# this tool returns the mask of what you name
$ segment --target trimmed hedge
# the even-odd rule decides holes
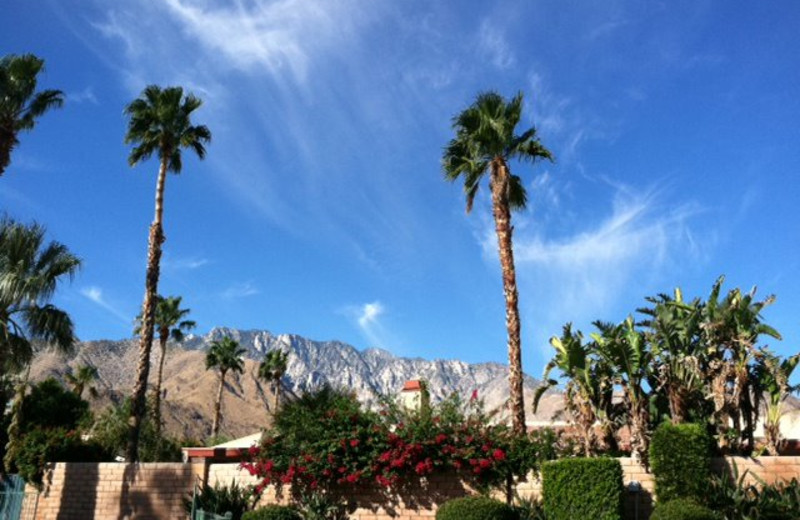
[[[657,504],[649,520],[722,520],[718,514],[704,506],[698,504],[692,499],[683,498],[671,500],[667,502]]]
[[[447,501],[438,509],[435,516],[436,520],[519,520],[519,515],[515,509],[501,501],[483,496],[470,496]]]
[[[251,511],[245,512],[241,520],[302,520],[302,518],[298,512],[293,508],[288,506],[274,505],[270,505]]]
[[[610,458],[572,458],[544,463],[542,471],[542,486],[544,510],[548,520],[572,520],[576,519],[609,520],[620,520],[622,516],[623,494],[623,473],[619,460]]]
[[[704,426],[697,424],[679,424],[663,423],[655,431],[652,438],[650,450],[650,463],[655,482],[655,493],[658,501],[665,502],[680,498],[692,498],[699,502],[703,502],[707,493],[711,475],[711,439]]]

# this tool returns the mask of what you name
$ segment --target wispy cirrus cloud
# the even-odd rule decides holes
[[[251,280],[244,282],[238,282],[231,285],[221,292],[220,296],[225,299],[235,299],[258,295],[261,291],[254,284]]]
[[[182,271],[198,269],[212,263],[209,259],[202,257],[196,257],[196,256],[181,258],[165,255],[164,259],[162,259],[161,268],[167,271]]]
[[[499,27],[493,24],[488,20],[484,20],[481,24],[478,37],[478,47],[481,53],[496,67],[502,69],[506,69],[514,65],[516,61],[514,54],[503,33]]]
[[[659,281],[675,270],[685,268],[685,263],[702,262],[705,251],[692,228],[692,218],[703,210],[696,203],[688,202],[682,205],[667,204],[666,197],[657,189],[638,191],[622,184],[611,187],[615,192],[610,211],[570,234],[548,237],[543,228],[521,218],[515,235],[514,250],[520,292],[536,300],[525,305],[526,321],[535,324],[535,345],[546,346],[548,336],[557,333],[565,322],[586,324],[598,318],[614,320],[620,317],[613,314],[622,296],[626,295],[632,283],[644,287]],[[497,248],[493,225],[487,221],[484,225],[482,244],[485,256],[492,262],[497,262]]]
[[[126,324],[130,324],[133,320],[131,316],[123,312],[115,306],[108,302],[103,295],[103,291],[100,287],[94,286],[89,286],[81,289],[80,294],[99,306]]]
[[[387,342],[390,341],[390,335],[387,330],[381,319],[385,314],[386,310],[384,306],[380,301],[376,301],[355,305],[346,306],[343,310],[343,314],[350,318],[363,336],[368,342],[369,347],[387,348]]]

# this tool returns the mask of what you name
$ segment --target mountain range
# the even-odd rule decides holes
[[[247,350],[244,373],[227,375],[223,398],[222,435],[231,438],[252,434],[269,425],[274,399],[268,384],[257,378],[258,364],[267,351],[281,349],[288,352],[288,368],[282,382],[287,396],[297,395],[324,384],[353,390],[364,404],[373,404],[380,395],[397,395],[407,380],[422,379],[428,382],[432,399],[437,401],[455,392],[467,399],[476,389],[487,410],[498,410],[498,417],[504,416],[508,391],[508,366],[497,363],[467,363],[456,360],[432,360],[398,357],[385,350],[373,348],[362,350],[338,341],[317,341],[290,334],[274,335],[267,331],[214,328],[206,335],[188,335],[181,344],[169,344],[165,363],[163,387],[165,391],[163,414],[167,432],[175,436],[201,439],[209,436],[218,382],[217,372],[205,370],[205,354],[211,342],[229,335]],[[36,358],[30,375],[35,382],[50,376],[62,379],[79,365],[92,365],[98,369],[98,379],[95,383],[99,396],[92,399],[92,408],[97,411],[130,395],[136,374],[138,355],[138,338],[115,341],[104,340],[79,343],[71,356],[65,356],[46,352]],[[536,417],[531,416],[531,399],[539,381],[526,375],[524,382],[528,421],[548,420],[561,409],[562,396],[554,391],[546,395]],[[151,361],[151,385],[154,378],[159,357],[155,344]]]

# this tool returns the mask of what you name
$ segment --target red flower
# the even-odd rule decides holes
[[[292,477],[287,474],[282,476],[281,475],[280,480],[281,482],[286,484],[291,483],[292,479]]]
[[[480,459],[479,463],[479,467],[483,469],[487,469],[491,467],[492,463],[489,459]]]
[[[383,463],[387,462],[391,459],[392,455],[392,451],[385,451],[378,457],[379,462],[383,462]]]
[[[358,446],[360,442],[358,439],[354,439],[349,442],[350,446],[354,448]]]
[[[346,467],[339,467],[338,470],[339,473],[341,474],[346,472],[347,471]]]
[[[492,454],[495,460],[500,461],[505,460],[506,456],[505,452],[501,449],[500,450],[499,448],[494,450],[493,454]]]
[[[470,400],[473,401],[477,400],[478,398],[478,390],[476,389],[474,389],[471,396]]]
[[[327,460],[329,464],[334,464],[335,460],[335,458],[332,454],[328,454],[327,456]]]
[[[442,433],[438,435],[437,435],[435,439],[435,441],[437,444],[441,444],[446,441],[448,437],[446,434]]]

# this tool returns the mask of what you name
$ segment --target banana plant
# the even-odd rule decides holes
[[[629,316],[623,323],[616,325],[600,322],[594,323],[599,332],[591,334],[601,359],[605,361],[612,371],[612,382],[621,387],[624,401],[629,413],[629,424],[631,435],[631,449],[635,457],[647,467],[650,435],[649,430],[649,394],[645,387],[653,360],[652,352],[647,343],[643,332],[637,329],[633,318]]]
[[[613,389],[607,370],[600,361],[590,355],[592,348],[583,342],[583,334],[579,331],[573,332],[571,323],[564,325],[561,337],[551,337],[550,344],[556,351],[552,360],[546,365],[543,377],[544,384],[537,389],[534,395],[533,408],[535,414],[542,396],[551,388],[558,384],[558,380],[549,376],[554,369],[559,369],[562,378],[567,379],[564,396],[566,409],[575,424],[582,439],[583,449],[586,456],[594,454],[597,440],[594,429],[596,423],[600,421],[602,429],[607,432],[610,417],[611,397]]]
[[[663,294],[645,299],[654,305],[650,308],[643,308],[636,310],[647,317],[638,324],[645,326],[645,338],[651,346],[656,369],[653,373],[654,392],[664,392],[669,406],[670,418],[673,424],[683,423],[688,419],[691,410],[702,404],[703,396],[703,385],[702,368],[705,364],[705,357],[700,338],[701,312],[698,298],[688,303],[684,301],[681,289],[676,287],[673,297]]]
[[[780,430],[780,422],[784,414],[783,405],[789,395],[800,390],[800,385],[790,385],[789,379],[800,361],[800,353],[782,360],[778,356],[772,355],[766,356],[763,364],[758,367],[762,369],[757,374],[767,395],[767,403],[766,416],[764,422],[764,433],[767,451],[771,455],[778,455],[782,442]]]

